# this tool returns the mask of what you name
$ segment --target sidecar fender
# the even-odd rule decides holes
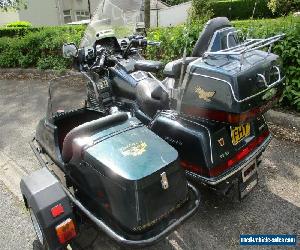
[[[21,190],[24,200],[25,206],[33,211],[38,221],[40,227],[49,246],[49,249],[58,249],[62,247],[59,241],[58,237],[56,233],[56,227],[63,222],[70,218],[74,221],[72,205],[69,199],[58,180],[53,176],[47,168],[42,168],[25,177],[21,181],[20,186]],[[52,211],[54,210],[52,209],[58,206],[60,208],[59,212]]]

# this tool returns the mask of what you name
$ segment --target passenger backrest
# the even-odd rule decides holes
[[[226,17],[217,17],[208,21],[199,37],[199,38],[195,45],[194,49],[192,53],[192,57],[202,57],[204,53],[208,50],[209,45],[212,39],[215,32],[216,31],[223,28],[227,27],[231,27],[231,25],[229,21]]]

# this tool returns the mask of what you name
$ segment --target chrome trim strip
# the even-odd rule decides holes
[[[272,138],[272,135],[270,134],[261,146],[255,150],[252,154],[242,161],[244,161],[244,163],[243,164],[230,172],[226,175],[216,180],[212,180],[208,178],[198,175],[189,171],[186,171],[186,174],[191,177],[195,179],[197,179],[206,183],[210,185],[214,186],[224,181],[235,174],[241,170],[252,160],[266,148],[270,142]]]
[[[231,92],[235,101],[239,103],[241,103],[251,99],[267,91],[271,88],[283,81],[286,78],[284,77],[282,78],[277,80],[277,81],[267,86],[269,87],[255,94],[243,99],[238,100],[235,94],[231,84],[227,81],[222,79],[210,76],[197,73],[190,73],[193,75],[201,76],[205,78],[209,78],[215,80],[223,82],[229,85]]]

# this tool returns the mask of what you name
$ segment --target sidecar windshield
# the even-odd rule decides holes
[[[49,91],[48,102],[47,115],[47,119],[51,121],[56,117],[63,113],[66,113],[83,108],[85,107],[86,93],[86,87],[87,79],[83,74],[78,72],[79,73],[67,74],[62,76],[56,77],[49,81]]]
[[[142,21],[141,9],[143,0],[101,0],[95,12],[94,13],[90,23],[87,28],[84,36],[81,42],[80,47],[86,47],[93,46],[94,42],[99,39],[109,36],[114,36],[118,38],[123,38],[133,34],[137,23]]]

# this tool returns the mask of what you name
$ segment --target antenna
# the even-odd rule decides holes
[[[257,0],[255,2],[255,4],[253,10],[252,15],[250,19],[251,20],[253,20],[256,10],[257,2]],[[250,32],[250,28],[248,28],[248,32],[246,36],[246,39],[249,38]]]
[[[186,29],[186,33],[184,34],[186,37],[186,41],[184,49],[182,62],[180,78],[178,88],[179,92],[178,93],[176,96],[177,102],[177,110],[179,111],[181,105],[182,91],[183,82],[184,78],[186,62],[187,52],[187,48],[189,39],[190,25],[190,18],[188,18]]]

